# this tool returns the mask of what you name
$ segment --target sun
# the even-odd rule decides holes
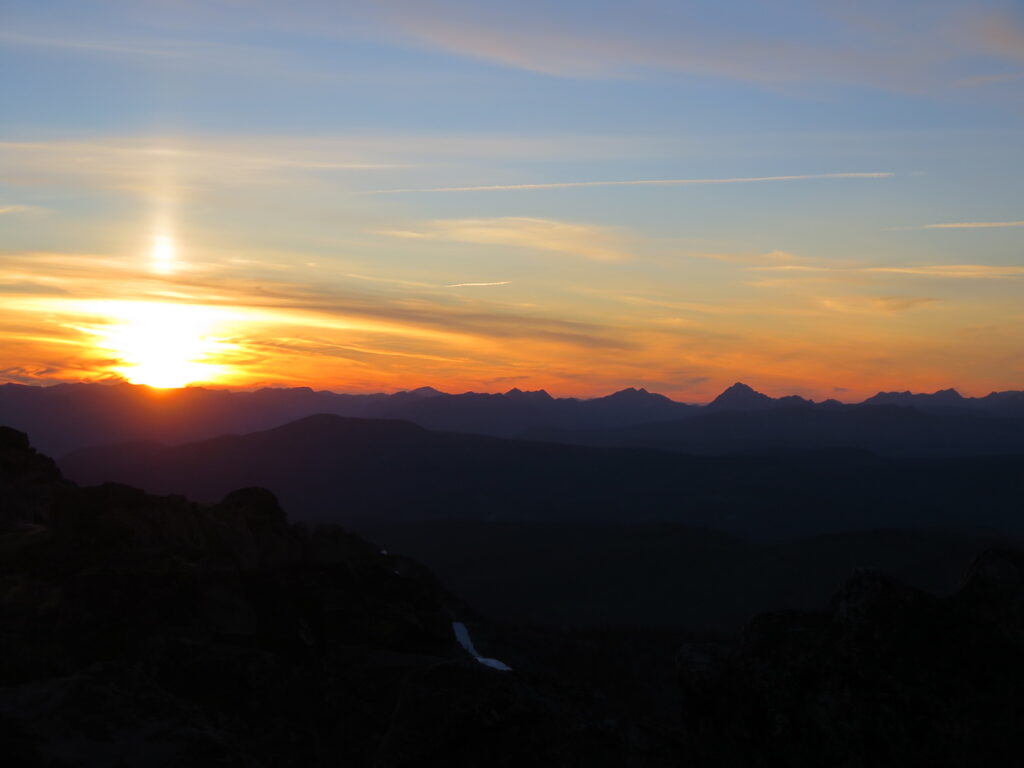
[[[158,235],[153,238],[152,244],[150,250],[150,261],[152,270],[159,274],[168,274],[174,271],[174,266],[177,253],[176,243],[172,237],[165,235]]]
[[[131,383],[160,388],[174,388],[196,383],[211,383],[226,376],[226,367],[217,362],[231,347],[216,335],[219,316],[209,308],[193,305],[152,302],[112,302],[104,311],[110,322],[96,332],[96,347],[113,353],[118,360],[109,369]]]

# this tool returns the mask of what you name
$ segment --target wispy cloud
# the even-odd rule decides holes
[[[931,265],[880,267],[872,267],[861,270],[865,272],[890,274],[913,275],[929,277],[973,279],[991,279],[1024,277],[1024,266],[1010,265],[1006,266],[973,264],[962,264],[958,265]]]
[[[235,0],[199,2],[113,4],[105,19],[102,9],[95,12],[113,31],[100,33],[71,19],[57,21],[40,12],[32,26],[8,29],[0,39],[7,44],[95,55],[120,56],[167,66],[201,65],[239,73],[349,79],[375,77],[301,51],[283,52],[268,33],[285,31],[296,38],[342,41],[371,38],[382,45],[434,50],[517,69],[570,78],[631,78],[667,74],[728,79],[771,85],[838,83],[910,90],[994,77],[976,70],[980,61],[990,69],[1004,61],[1015,65],[1022,57],[1019,17],[986,0],[970,3],[905,0],[895,10],[892,3],[838,3],[800,2],[771,16],[790,14],[800,22],[783,28],[755,13],[738,14],[711,0],[672,3],[661,0],[638,0],[628,5],[612,0],[589,0],[583,13],[579,4],[521,0],[514,7],[499,3],[466,3],[461,0],[378,0],[372,3],[279,2],[275,0],[245,0],[246,18],[240,18]],[[230,44],[212,41],[211,29],[232,29]],[[146,18],[146,26],[131,25],[132,18]],[[237,44],[248,36],[255,42],[251,47]]]
[[[396,194],[419,193],[461,192],[519,191],[598,187],[716,185],[832,179],[873,179],[890,178],[896,174],[889,172],[840,172],[836,173],[749,177],[672,179],[657,179],[590,181],[555,182],[528,184],[462,186],[445,187],[404,188],[373,190],[368,194]]]
[[[861,54],[851,63],[849,49],[753,34],[735,25],[702,24],[700,10],[690,14],[669,4],[642,2],[629,7],[594,1],[592,12],[584,16],[543,3],[529,1],[518,4],[514,13],[503,7],[479,7],[469,14],[456,2],[427,3],[390,0],[381,4],[385,20],[409,39],[434,48],[511,67],[565,77],[602,77],[630,75],[642,70],[664,70],[774,82],[817,80],[823,73],[838,74],[855,63],[869,69],[879,67]]]
[[[800,265],[801,258],[789,251],[775,250],[767,252],[699,252],[685,254],[689,256],[734,264],[752,265],[756,268],[765,269],[798,270],[811,268]]]
[[[750,267],[750,270],[776,272],[794,272],[803,273],[827,271],[834,271],[826,267],[801,264],[780,264],[776,265],[772,265],[754,266]]]
[[[587,14],[578,13],[574,4],[553,5],[542,0],[523,0],[514,6],[475,4],[470,13],[458,0],[383,0],[374,7],[376,16],[413,44],[513,68],[562,77],[583,78],[643,77],[662,72],[731,79],[771,85],[830,83],[865,85],[892,90],[940,89],[948,86],[951,71],[964,79],[974,74],[979,60],[1020,60],[1022,32],[1014,15],[1000,11],[999,3],[979,2],[967,5],[931,0],[905,0],[896,10],[891,3],[800,3],[787,11],[800,20],[790,35],[755,14],[738,15],[713,2],[664,3],[657,0],[639,0],[631,5],[591,0]]]
[[[824,309],[846,313],[865,314],[895,314],[900,313],[940,301],[937,297],[878,296],[874,297],[847,296],[845,297],[824,297],[817,299],[816,303]]]
[[[583,349],[620,349],[632,346],[610,327],[509,305],[490,304],[484,309],[477,302],[436,285],[431,290],[393,295],[363,292],[344,286],[316,286],[282,280],[253,279],[243,271],[227,267],[199,274],[155,275],[128,264],[115,265],[88,254],[49,254],[29,253],[6,255],[0,274],[0,290],[13,295],[0,309],[15,312],[47,311],[59,315],[118,302],[133,301],[186,303],[224,311],[239,311],[252,323],[339,332],[343,331],[351,344],[355,338],[378,339],[369,346],[384,347],[383,338],[396,349],[425,355],[505,340],[556,344]],[[28,283],[19,276],[31,265],[59,278],[64,292]],[[416,348],[404,349],[402,344],[412,344]]]
[[[885,312],[893,313],[905,311],[913,308],[941,301],[937,298],[933,297],[911,297],[888,296],[884,297],[876,297],[873,302]]]
[[[769,253],[760,261],[752,260],[728,259],[744,266],[747,271],[772,273],[774,278],[749,284],[761,287],[771,287],[796,284],[796,282],[861,281],[871,275],[899,275],[956,279],[991,279],[1014,278],[1024,276],[1024,265],[960,264],[908,264],[880,266],[848,262],[839,264],[820,260],[801,263],[786,263],[786,259],[779,258],[780,263],[770,263],[773,254]],[[792,256],[783,252],[780,256]]]
[[[675,311],[694,312],[701,314],[724,315],[735,315],[738,311],[736,307],[725,304],[706,302],[673,301],[642,296],[625,295],[617,298],[624,303],[660,309],[667,309]]]
[[[203,71],[214,70],[248,77],[297,79],[321,84],[360,81],[386,81],[388,76],[381,72],[362,71],[319,63],[296,50],[288,51],[279,46],[269,45],[262,38],[252,45],[213,40],[199,20],[180,18],[177,23],[165,29],[164,37],[135,31],[120,36],[95,34],[94,29],[76,30],[56,26],[54,31],[25,29],[0,31],[0,42],[8,47],[33,48],[75,55],[124,59],[143,67],[157,67],[162,70]],[[223,18],[206,24],[226,24],[235,19]],[[109,25],[117,29],[119,19]]]
[[[952,84],[956,87],[964,87],[966,88],[1000,84],[1012,82],[1019,80],[1024,79],[1024,72],[1007,73],[986,75],[979,75],[955,79]]]
[[[410,163],[381,159],[386,144],[361,141],[357,136],[350,140],[326,140],[313,137],[223,137],[156,135],[152,136],[124,136],[92,141],[0,141],[0,149],[10,177],[53,176],[83,176],[103,179],[114,185],[130,180],[144,180],[150,184],[154,168],[170,169],[182,179],[209,181],[223,175],[245,175],[274,170],[342,171],[410,168]]]
[[[978,222],[964,222],[942,223],[923,225],[918,229],[966,229],[999,228],[1024,227],[1024,220],[1020,221],[1000,221]]]
[[[41,207],[35,206],[11,204],[0,204],[0,215],[7,215],[25,213],[35,213],[43,210]]]
[[[483,245],[511,246],[527,249],[561,253],[603,261],[615,261],[627,258],[629,253],[621,235],[611,229],[587,224],[526,217],[500,217],[481,219],[436,220],[416,230],[393,230],[380,233],[396,237],[415,240],[431,240]]]
[[[498,286],[509,285],[512,281],[500,281],[496,282],[472,282],[452,284],[445,286],[449,288],[470,287],[479,287]]]
[[[23,281],[0,283],[0,294],[17,295],[60,295],[68,293],[63,289],[56,286],[32,281],[22,280]]]
[[[301,184],[315,191],[322,205],[325,186],[333,186],[340,195],[379,187],[418,169],[435,169],[483,159],[488,163],[521,162],[525,156],[535,160],[586,160],[646,156],[667,150],[664,140],[656,137],[579,136],[568,134],[523,137],[503,133],[471,135],[456,132],[440,134],[354,134],[329,137],[314,134],[272,135],[197,133],[140,135],[135,134],[49,139],[8,137],[0,141],[0,161],[6,184],[109,191],[152,199],[157,195],[182,200],[192,197],[210,197],[227,188],[273,189]],[[0,207],[13,214],[26,211],[28,207],[0,202]]]
[[[0,33],[0,42],[12,46],[38,47],[92,53],[122,55],[136,57],[187,59],[207,51],[209,47],[194,43],[161,41],[152,41],[142,44],[113,39],[89,39],[77,37],[61,37],[6,31]]]

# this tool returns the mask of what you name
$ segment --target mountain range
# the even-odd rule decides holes
[[[618,445],[651,445],[694,453],[714,454],[831,448],[850,448],[901,456],[958,455],[1024,452],[1024,391],[999,392],[980,398],[964,398],[951,389],[925,395],[902,392],[880,393],[857,405],[828,400],[818,403],[796,396],[772,398],[738,382],[705,406],[681,403],[643,389],[629,388],[598,399],[554,398],[542,390],[526,392],[515,389],[499,394],[468,393],[449,394],[427,387],[389,394],[341,394],[304,388],[234,391],[193,387],[173,391],[123,384],[65,384],[43,387],[8,384],[0,386],[0,422],[31,433],[41,448],[57,456],[82,448],[139,440],[178,443],[272,428],[314,414],[405,420],[433,430],[589,444]]]
[[[949,527],[979,531],[1024,531],[1018,503],[1024,496],[1024,455],[897,459],[844,450],[784,452],[772,455],[694,456],[652,448],[571,445],[431,431],[407,421],[360,419],[321,414],[268,430],[174,445],[140,441],[78,451],[59,459],[68,476],[81,483],[125,482],[155,493],[183,493],[202,501],[214,501],[235,487],[259,484],[270,488],[299,520],[337,522],[351,527],[436,520],[635,523],[666,522],[709,527],[737,534],[775,537],[883,527]],[[761,417],[787,413],[781,410],[756,415]],[[925,419],[929,416],[908,410],[909,415]]]

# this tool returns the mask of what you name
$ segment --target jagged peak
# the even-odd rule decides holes
[[[711,406],[738,405],[745,405],[766,403],[772,401],[772,398],[756,390],[744,383],[740,382],[736,382],[721,393],[710,404]]]
[[[937,390],[932,393],[916,393],[909,390],[897,391],[881,391],[864,401],[868,403],[883,402],[918,401],[960,401],[965,399],[956,389],[951,388]]]

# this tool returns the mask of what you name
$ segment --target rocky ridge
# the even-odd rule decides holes
[[[520,765],[539,753],[554,755],[562,765],[661,765],[665,746],[630,735],[593,707],[592,697],[535,674],[500,671],[478,662],[455,640],[453,619],[480,630],[485,624],[414,562],[384,554],[366,541],[337,527],[308,528],[290,524],[271,492],[257,488],[239,489],[213,505],[199,505],[179,496],[153,496],[117,483],[83,488],[63,480],[52,461],[32,450],[24,434],[0,427],[0,748],[10,764],[48,766],[316,766],[509,765]]]

